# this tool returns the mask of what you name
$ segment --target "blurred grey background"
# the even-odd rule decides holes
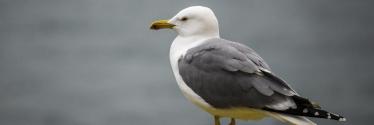
[[[192,5],[205,5],[214,10],[220,22],[222,38],[241,42],[254,48],[271,66],[274,72],[285,79],[302,95],[318,102],[327,110],[347,116],[348,122],[342,123],[327,120],[311,119],[322,125],[373,125],[374,107],[374,65],[374,2],[370,0],[240,0],[214,0],[209,1],[191,0],[37,0],[0,0],[0,125],[209,125],[213,124],[211,116],[197,108],[182,96],[172,74],[168,58],[169,47],[176,34],[169,30],[157,32],[148,29],[150,22],[156,19],[168,19],[182,9]],[[269,119],[258,122],[239,121],[239,125],[282,125],[279,121]]]

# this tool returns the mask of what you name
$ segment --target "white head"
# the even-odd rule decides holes
[[[192,6],[182,10],[172,18],[169,20],[162,20],[156,21],[152,24],[151,29],[156,29],[154,30],[165,28],[170,28],[175,30],[179,35],[180,36],[184,37],[193,36],[197,36],[199,35],[207,37],[207,36],[212,37],[219,37],[219,28],[218,21],[215,15],[211,9],[206,7],[200,6]]]

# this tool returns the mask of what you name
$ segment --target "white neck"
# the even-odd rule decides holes
[[[185,37],[185,36],[178,35],[174,40],[171,46],[170,51],[170,58],[174,58],[178,60],[180,56],[183,56],[189,49],[197,46],[205,42],[206,42],[207,39],[214,38],[219,38],[219,35],[215,35],[207,36],[206,35],[202,36],[195,36],[197,35]]]

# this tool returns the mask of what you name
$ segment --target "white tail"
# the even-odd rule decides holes
[[[289,124],[290,125],[317,125],[317,124],[308,119],[304,117],[300,116],[289,115],[276,113],[268,112],[268,115],[271,116],[276,119]]]

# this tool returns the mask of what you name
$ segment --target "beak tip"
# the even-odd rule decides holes
[[[152,30],[159,30],[159,28],[155,25],[151,25],[150,28]]]

